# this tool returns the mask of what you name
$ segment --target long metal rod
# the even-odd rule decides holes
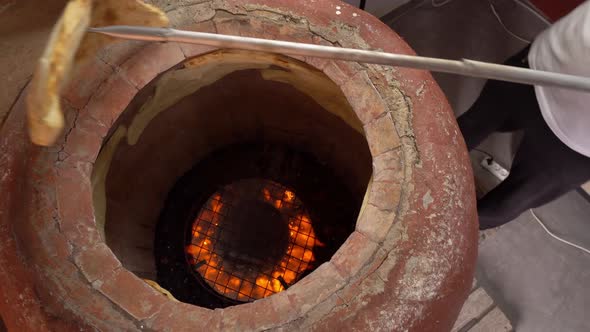
[[[107,26],[109,27],[90,28],[89,32],[99,33],[122,39],[164,42],[174,42],[206,45],[223,48],[230,48],[324,58],[349,61],[414,68],[473,77],[499,80],[532,85],[553,86],[590,92],[590,78],[586,77],[501,65],[465,59],[459,61],[443,59],[346,48],[245,37],[170,29],[134,26]]]

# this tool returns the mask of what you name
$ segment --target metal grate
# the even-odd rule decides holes
[[[300,278],[302,273],[312,267],[314,260],[313,250],[315,246],[323,246],[316,237],[308,214],[299,198],[289,189],[273,181],[262,179],[247,179],[225,186],[209,198],[202,208],[193,224],[191,241],[186,250],[190,263],[195,271],[218,293],[228,298],[246,302],[266,297],[286,289]],[[244,200],[262,202],[267,206],[272,206],[288,227],[288,237],[278,259],[265,260],[258,257],[245,257],[231,250],[232,244],[226,242],[248,234],[237,233],[245,225],[236,225],[235,219],[227,217],[243,211],[232,211],[232,209],[244,209]],[[254,239],[262,242],[268,239]]]

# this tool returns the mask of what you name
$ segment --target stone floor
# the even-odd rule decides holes
[[[518,331],[590,331],[590,324],[587,315],[590,304],[590,290],[587,286],[590,282],[590,255],[552,239],[533,218],[530,213],[525,213],[518,218],[487,237],[480,245],[479,259],[477,267],[477,277],[481,284],[502,309]],[[587,221],[590,214],[590,202],[579,192],[572,192],[559,199],[536,210],[536,214],[542,219],[549,229],[568,240],[588,248],[590,247],[590,226]]]
[[[481,287],[476,280],[474,280],[472,292],[464,305],[452,330],[454,332],[489,332],[512,331],[513,328],[509,320],[506,316],[489,295],[484,288]]]
[[[551,238],[533,218],[528,211],[506,226],[482,234],[477,271],[477,278],[481,286],[505,314],[516,331],[590,331],[590,320],[586,319],[590,304],[590,256]],[[387,16],[387,23],[403,37],[421,55],[451,58],[469,58],[495,62],[501,62],[526,44],[508,34],[493,15],[488,0],[453,0],[444,6],[435,8],[430,1],[412,1]],[[590,201],[585,191],[579,190],[570,193],[551,203],[536,210],[537,214],[551,230],[569,240],[590,248]],[[514,0],[490,0],[495,4],[498,13],[508,28],[523,38],[530,39],[548,24]],[[436,73],[435,77],[447,95],[457,115],[465,111],[477,97],[484,81]],[[504,166],[509,167],[512,154],[518,140],[518,135],[498,134],[487,140],[480,148],[491,154]],[[478,168],[477,163],[484,155],[473,151],[472,156],[476,162],[474,167],[481,190],[487,191],[498,181]],[[502,331],[502,329],[484,329],[488,331]]]

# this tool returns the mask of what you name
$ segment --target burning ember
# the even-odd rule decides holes
[[[199,212],[193,224],[191,242],[185,249],[190,263],[210,287],[225,297],[240,301],[250,301],[266,297],[285,289],[298,280],[304,272],[310,268],[314,262],[313,247],[324,245],[316,238],[309,215],[294,192],[279,184],[268,180],[256,179],[248,179],[226,186],[211,196]],[[249,254],[249,250],[238,250],[235,243],[228,245],[227,241],[238,242],[259,248],[258,252],[268,253],[269,258],[254,254]],[[278,246],[278,255],[273,255],[273,240],[278,237],[278,243],[285,242],[283,246]],[[253,214],[243,211],[245,206],[264,210]],[[266,223],[262,223],[251,218],[264,218]],[[283,228],[285,232],[284,241],[279,238]],[[242,219],[242,225],[235,225],[237,219]],[[244,197],[248,198],[247,205],[244,204]]]

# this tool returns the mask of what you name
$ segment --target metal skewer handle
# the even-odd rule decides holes
[[[585,77],[509,66],[464,59],[460,61],[434,58],[337,47],[236,36],[188,31],[165,28],[158,28],[135,26],[107,26],[109,27],[90,28],[89,32],[99,33],[123,39],[164,42],[174,42],[206,45],[223,48],[230,48],[324,58],[394,66],[406,67],[482,78],[499,80],[532,85],[553,86],[590,92],[590,78]]]

